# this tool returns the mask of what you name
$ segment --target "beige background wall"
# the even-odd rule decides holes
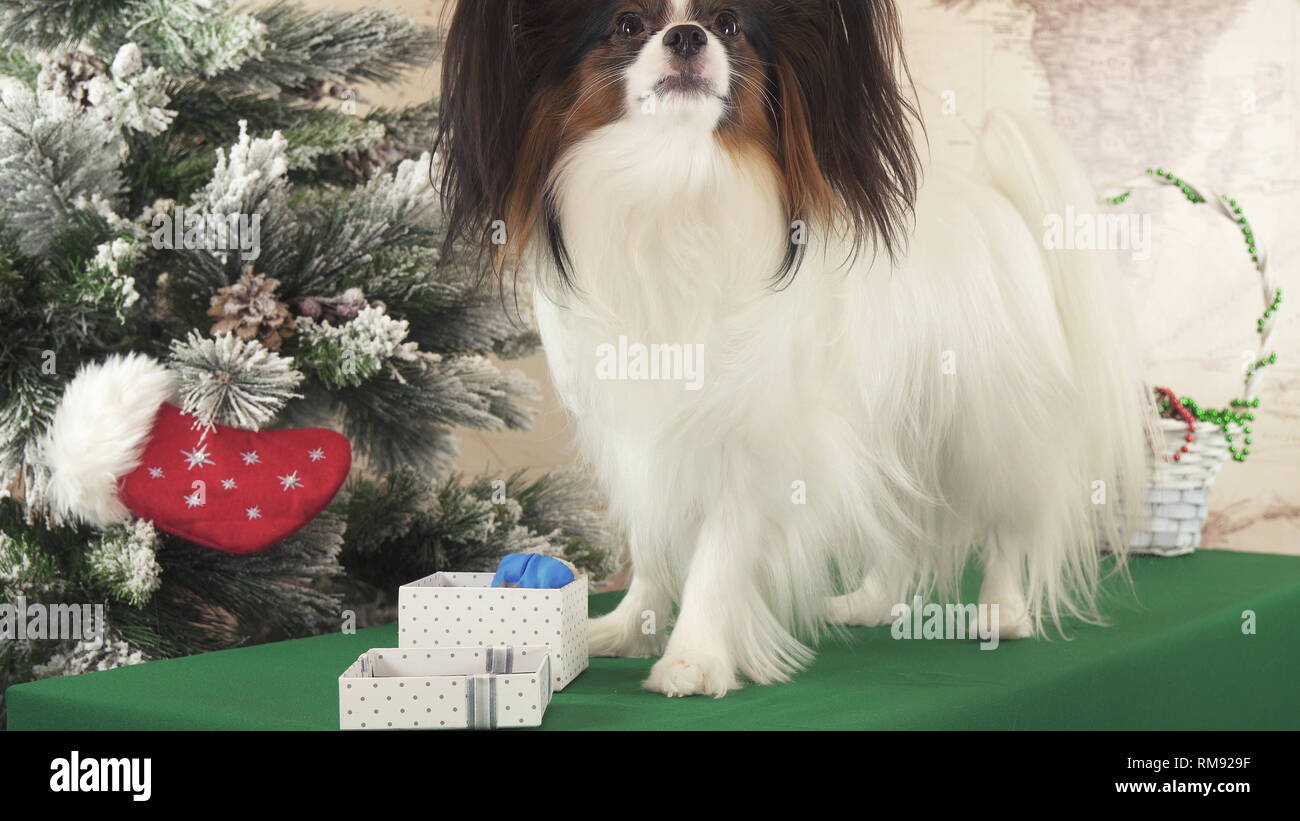
[[[1238,0],[1218,5],[1209,0],[1136,0],[1109,3],[1092,0],[982,0],[957,11],[938,9],[925,0],[902,0],[910,56],[936,159],[961,163],[970,159],[972,130],[990,105],[1029,105],[1057,119],[1099,183],[1120,179],[1151,164],[1182,161],[1182,174],[1202,173],[1261,205],[1251,212],[1257,231],[1273,238],[1276,256],[1290,263],[1281,273],[1284,290],[1300,260],[1300,234],[1293,229],[1300,206],[1300,131],[1295,114],[1300,68],[1300,5],[1286,0]],[[1224,405],[1238,385],[1240,357],[1255,342],[1249,331],[1260,311],[1258,289],[1232,240],[1231,229],[1173,203],[1168,210],[1154,204],[1158,247],[1152,260],[1134,271],[1135,298],[1146,329],[1150,379],[1214,405]],[[1264,393],[1255,452],[1246,466],[1228,463],[1215,487],[1205,546],[1300,554],[1300,380],[1300,345],[1285,341]],[[463,432],[461,468],[467,472],[525,469],[543,471],[568,464],[569,424],[556,404],[542,355],[517,364],[543,386],[544,396],[534,428],[527,432]],[[1218,113],[1249,136],[1267,132],[1264,148],[1253,148],[1245,137],[1233,145],[1259,152],[1268,173],[1215,162],[1214,152],[1193,148],[1177,139],[1189,129],[1206,129]],[[433,25],[441,18],[444,0],[308,0],[307,4],[348,10],[381,4]],[[436,66],[393,89],[362,89],[363,101],[388,105],[419,102],[437,93]],[[1236,115],[1242,93],[1258,88],[1273,114],[1266,124]],[[1151,112],[1151,96],[1177,99],[1184,85],[1189,96],[1182,119]],[[1184,7],[1204,3],[1241,12],[1196,29],[1205,16]],[[1127,19],[1139,5],[1170,17],[1166,23]],[[1166,26],[1168,43],[1150,42],[1145,32]],[[1112,124],[1110,133],[1096,133],[1095,121]],[[1175,51],[1198,52],[1199,62],[1189,61]],[[1231,66],[1238,74],[1221,79],[1222,66]],[[956,111],[942,109],[944,99],[957,101]],[[1173,92],[1163,91],[1155,82],[1173,83]]]

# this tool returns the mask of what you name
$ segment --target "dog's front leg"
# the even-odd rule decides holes
[[[596,657],[624,657],[641,658],[661,655],[664,643],[662,637],[666,632],[671,616],[671,596],[647,575],[638,575],[634,566],[628,591],[613,612],[589,620],[589,655]]]
[[[730,640],[760,603],[749,598],[757,593],[745,568],[745,551],[754,549],[756,542],[734,507],[728,505],[710,514],[701,526],[681,599],[680,611],[663,657],[653,667],[644,687],[672,697],[707,694],[719,697],[740,686]]]

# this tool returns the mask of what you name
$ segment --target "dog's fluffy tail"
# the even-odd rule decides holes
[[[1060,424],[1078,426],[1078,431],[1062,430],[1062,454],[1042,454],[1042,459],[1073,458],[1081,460],[1076,474],[1088,484],[1079,489],[1079,522],[1093,521],[1095,527],[1066,547],[1065,565],[1055,569],[1075,578],[1036,580],[1033,556],[1028,570],[1031,595],[1051,591],[1039,600],[1056,620],[1060,603],[1079,616],[1074,604],[1082,604],[1085,612],[1094,613],[1092,597],[1099,549],[1109,549],[1123,559],[1130,538],[1125,522],[1134,522],[1145,498],[1147,440],[1154,415],[1141,375],[1142,357],[1117,279],[1118,267],[1112,253],[1100,250],[1048,249],[1042,241],[1043,254],[1070,358],[1079,408],[1063,410]],[[1084,172],[1062,137],[1051,126],[1029,116],[997,111],[988,117],[982,143],[985,170],[990,182],[1011,201],[1036,237],[1042,237],[1051,219],[1065,220],[1068,210],[1076,214],[1098,214],[1099,201]],[[1082,592],[1080,599],[1058,601],[1059,581]]]

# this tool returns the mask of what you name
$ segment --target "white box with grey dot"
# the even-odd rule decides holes
[[[549,649],[539,645],[421,649],[402,648],[372,649],[361,655],[339,678],[340,729],[486,729],[540,726],[553,692]]]
[[[548,646],[554,690],[561,690],[588,667],[587,619],[588,601],[587,579],[579,578],[560,589],[491,587],[493,573],[440,572],[402,586],[399,591],[399,648],[483,647],[506,644]]]

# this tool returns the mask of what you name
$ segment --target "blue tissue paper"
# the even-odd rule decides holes
[[[572,570],[563,562],[553,557],[537,554],[510,554],[502,559],[492,582],[492,588],[507,586],[538,589],[559,589],[574,581],[575,576]]]

